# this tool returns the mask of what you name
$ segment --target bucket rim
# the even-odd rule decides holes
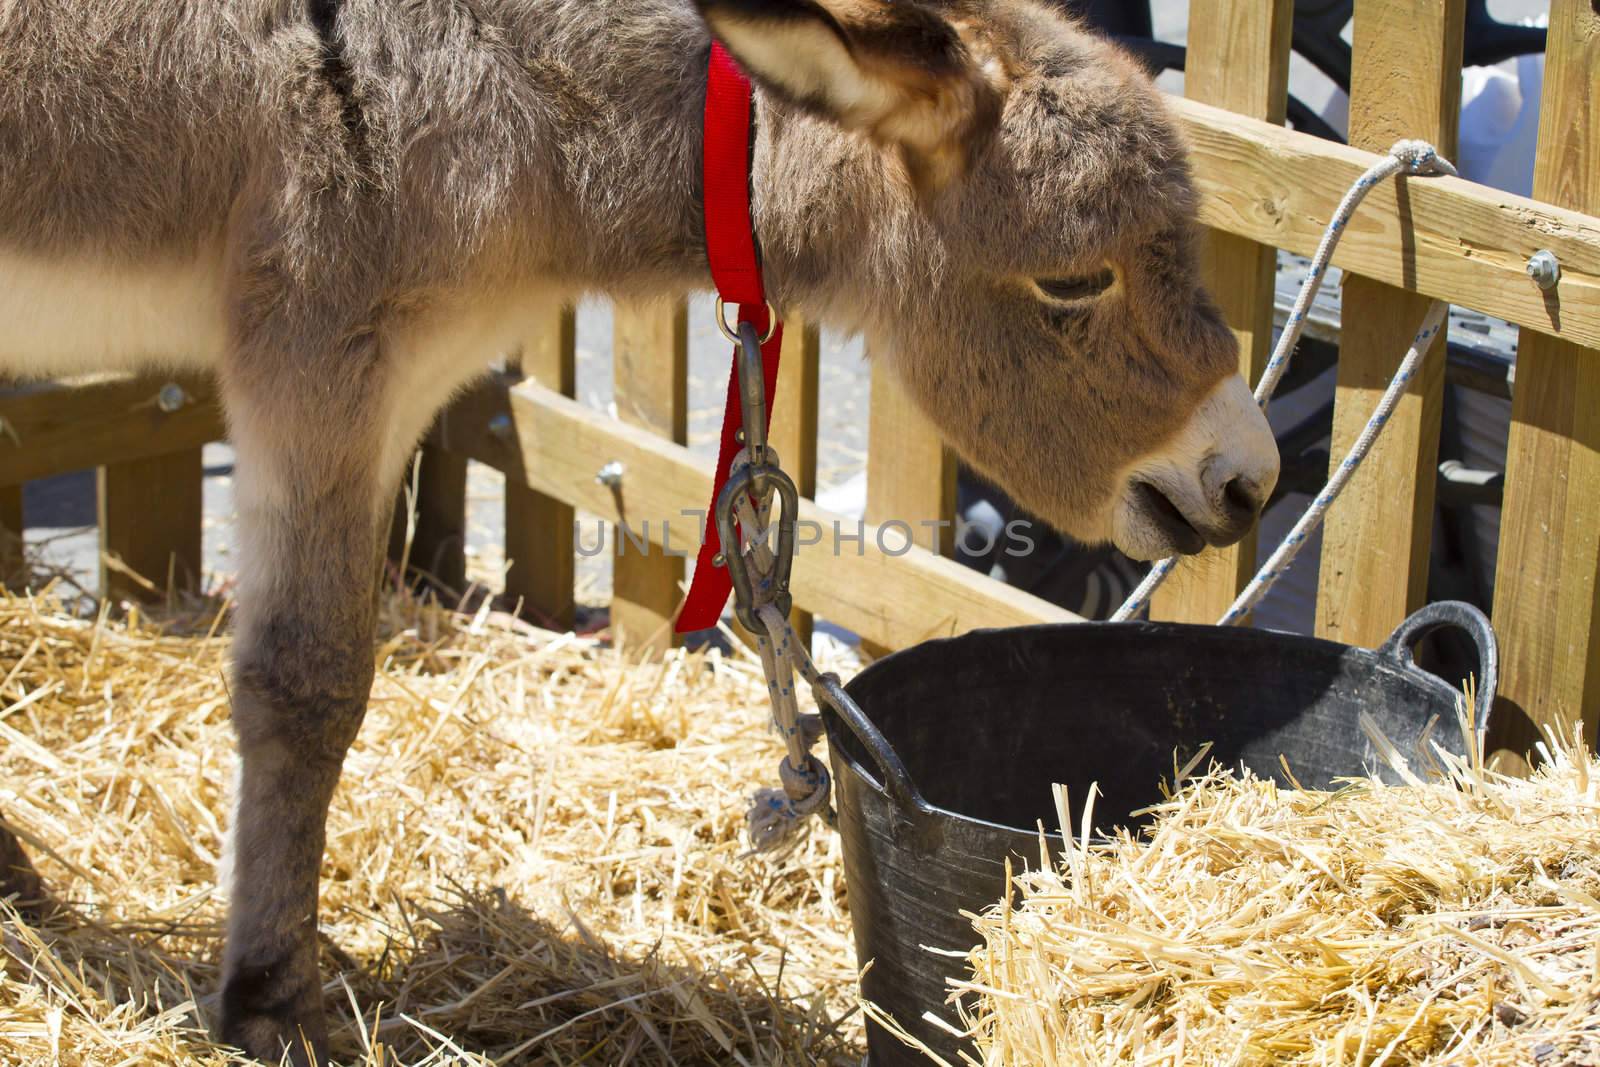
[[[1473,730],[1480,742],[1486,733],[1497,679],[1497,649],[1492,627],[1479,608],[1461,602],[1443,601],[1426,605],[1402,622],[1382,647],[1371,649],[1313,636],[1266,629],[1145,620],[1114,622],[1093,620],[979,628],[961,634],[932,638],[893,652],[862,669],[841,688],[858,704],[862,684],[954,645],[991,642],[1024,634],[1049,637],[1120,632],[1156,640],[1199,639],[1203,641],[1286,646],[1366,663],[1374,670],[1433,690],[1438,697],[1455,701],[1462,690],[1415,664],[1411,654],[1412,645],[1430,630],[1451,626],[1465,630],[1477,646],[1482,676]],[[968,825],[1038,839],[1039,831],[978,818],[929,801],[913,786],[913,803],[897,802],[879,769],[855,757],[849,746],[838,743],[842,735],[862,744],[838,711],[824,701],[819,703],[832,760],[840,761],[880,797],[915,819],[938,817]],[[1045,836],[1059,843],[1066,840],[1060,829],[1044,829]]]

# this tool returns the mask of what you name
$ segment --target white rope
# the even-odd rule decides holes
[[[1447,307],[1443,302],[1435,301],[1368,423],[1328,483],[1218,624],[1237,625],[1287,570],[1362,461],[1388,421],[1435,335],[1442,329]],[[1454,166],[1425,141],[1405,140],[1396,143],[1388,154],[1367,170],[1348,190],[1325,231],[1278,342],[1253,395],[1264,413],[1304,329],[1306,315],[1321,285],[1333,253],[1352,215],[1374,186],[1401,171],[1419,176],[1457,173]],[[1173,556],[1158,562],[1109,620],[1117,623],[1144,613],[1154,592],[1176,567],[1179,558]]]
[[[1373,414],[1350,450],[1324,488],[1229,609],[1218,621],[1218,625],[1236,625],[1254,608],[1290,566],[1310,535],[1323,520],[1326,512],[1363,461],[1396,408],[1434,338],[1443,327],[1448,307],[1443,301],[1433,301],[1423,323]]]
[[[773,852],[797,840],[812,814],[821,814],[830,824],[834,818],[827,802],[831,791],[831,775],[812,750],[824,734],[821,716],[799,714],[793,684],[796,671],[814,686],[820,674],[786,617],[770,602],[758,608],[758,616],[768,632],[757,636],[774,706],[774,721],[790,753],[779,765],[780,788],[757,789],[746,815],[748,839],[754,852]]]

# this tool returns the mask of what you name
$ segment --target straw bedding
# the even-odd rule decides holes
[[[324,968],[336,1056],[355,1064],[856,1064],[862,1051],[837,837],[817,832],[782,859],[743,858],[742,815],[749,790],[770,780],[782,750],[767,731],[763,681],[747,657],[677,654],[640,664],[589,639],[538,631],[498,613],[456,614],[390,597],[371,711],[334,803],[323,883]],[[1160,1064],[1600,1064],[1600,763],[1551,737],[1548,768],[1530,782],[1498,777],[1476,760],[1448,763],[1446,781],[1403,790],[1361,780],[1333,794],[1293,792],[1212,772],[1158,806],[1148,831],[1070,848],[1060,868],[1017,875],[1015,897],[977,917],[973,972],[953,979],[987,1064],[1024,1067],[1121,1062]],[[225,680],[225,605],[201,604],[163,619],[82,617],[50,598],[0,595],[0,815],[27,840],[60,910],[42,921],[0,908],[0,1064],[192,1065],[230,1062],[205,1036],[213,1011],[222,901],[216,887],[233,765]]]
[[[861,1036],[836,836],[818,832],[783,859],[742,858],[743,811],[749,791],[773,778],[782,750],[766,729],[764,686],[754,665],[744,658],[679,653],[640,665],[587,639],[538,631],[489,611],[466,617],[392,598],[371,710],[332,808],[322,899],[324,973],[336,1056],[362,1064],[856,1064]],[[75,616],[47,597],[0,597],[0,815],[25,838],[62,912],[39,922],[0,914],[0,1064],[217,1064],[229,1059],[204,1036],[214,1010],[223,899],[215,887],[234,761],[227,718],[225,612],[210,604],[163,623]]]
[[[960,982],[986,1064],[1533,1064],[1550,1067],[1600,1064],[1600,762],[1551,736],[1546,768],[1532,780],[1511,780],[1483,770],[1482,759],[1448,760],[1442,777],[1409,789],[1356,780],[1335,793],[1283,791],[1266,782],[1211,773],[1162,804],[1147,834],[1072,847],[1058,869],[1018,875],[1016,896],[981,915],[973,980]]]

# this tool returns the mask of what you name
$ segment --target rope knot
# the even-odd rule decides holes
[[[825,766],[813,755],[807,755],[805,768],[797,769],[786,759],[780,764],[780,778],[785,794],[800,815],[813,814],[827,799],[830,787],[830,776]]]
[[[813,814],[824,813],[831,790],[831,778],[825,766],[815,756],[807,755],[804,768],[795,769],[786,758],[779,766],[783,789],[767,788],[758,790],[746,815],[748,839],[753,851],[760,853],[772,852],[798,839]]]
[[[1453,176],[1457,174],[1456,168],[1450,162],[1439,155],[1436,148],[1429,142],[1418,139],[1404,139],[1396,142],[1388,153],[1401,163],[1407,174],[1420,176],[1445,174]]]

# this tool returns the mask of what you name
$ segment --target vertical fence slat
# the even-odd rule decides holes
[[[868,443],[866,520],[872,523],[892,525],[885,532],[885,548],[895,552],[908,529],[912,543],[947,556],[953,554],[957,467],[953,454],[946,448],[930,420],[918,408],[887,365],[884,355],[872,359]],[[870,655],[881,655],[886,649],[865,642],[863,647]]]
[[[1285,117],[1293,0],[1194,0],[1190,12],[1185,91],[1188,97],[1279,124]],[[1240,370],[1252,384],[1259,377],[1271,350],[1276,249],[1221,231],[1212,231],[1202,255],[1202,274],[1240,343]],[[1152,605],[1152,617],[1211,624],[1226,611],[1255,568],[1255,532],[1235,546],[1211,552],[1184,567],[1185,573],[1159,589]]]
[[[798,315],[786,319],[778,384],[768,441],[776,451],[785,470],[794,481],[802,497],[813,498],[816,492],[820,334],[817,326],[806,324]],[[796,608],[791,612],[791,622],[799,639],[809,645],[812,634],[813,619],[810,613]]]
[[[1322,549],[1316,632],[1320,636],[1359,646],[1378,646],[1401,620],[1424,602],[1431,542],[1443,384],[1445,336],[1442,331],[1377,444],[1326,519]],[[1355,9],[1349,139],[1353,146],[1382,152],[1401,138],[1426,138],[1448,157],[1455,157],[1461,90],[1461,67],[1466,0],[1358,0]],[[1432,300],[1364,278],[1348,277],[1343,286],[1340,349],[1331,454],[1336,464],[1361,432]]]
[[[615,308],[613,323],[616,404],[619,417],[627,423],[651,430],[681,445],[687,442],[687,315],[682,299],[669,304]],[[639,547],[621,527],[617,531],[611,622],[614,631],[634,650],[670,648],[674,642],[673,621],[680,598],[686,561],[678,555],[668,555],[658,546]],[[635,540],[642,538],[644,522],[659,523],[669,516],[625,516]],[[624,472],[621,491],[626,502],[628,475]]]
[[[953,521],[955,506],[956,462],[929,419],[922,413],[881,358],[872,361],[867,468],[868,472],[866,520],[873,523],[904,523],[910,528],[912,542],[946,556],[952,554],[954,542]],[[893,543],[885,542],[891,548],[897,547],[899,534],[905,532],[896,526]],[[943,520],[943,527],[930,525]]]
[[[109,599],[160,600],[170,588],[197,588],[202,569],[203,469],[201,449],[190,449],[175,453],[100,467],[97,477],[97,498],[101,555],[100,578],[101,594]],[[154,591],[105,563],[106,556],[113,557],[155,586]]]
[[[23,485],[0,486],[0,586],[19,587],[15,584],[24,576],[25,555],[24,544]]]
[[[1596,569],[1600,562],[1600,352],[1530,331],[1522,332],[1518,356],[1495,592],[1494,619],[1501,642],[1501,694],[1504,702],[1540,725],[1584,720],[1591,745],[1596,743],[1600,706],[1600,629],[1597,625]],[[1587,213],[1600,213],[1600,10],[1589,0],[1552,0],[1533,194],[1538,199]],[[1535,738],[1531,731],[1516,728],[1518,716],[1503,715],[1498,743],[1513,753],[1527,752]],[[1560,314],[1560,286],[1546,300],[1552,315]]]
[[[410,566],[425,573],[444,589],[463,593],[466,583],[465,557],[467,460],[463,455],[426,445],[418,451],[415,481],[415,504],[416,518],[409,561]],[[448,419],[448,410],[439,417]]]
[[[504,533],[507,568],[505,583],[507,597],[521,601],[524,611],[552,629],[565,630],[574,626],[575,560],[574,532],[575,512],[570,505],[529,488],[514,477],[505,479]],[[569,397],[576,394],[576,328],[573,308],[566,308],[546,321],[538,335],[525,338],[520,361],[521,372],[544,386]]]

